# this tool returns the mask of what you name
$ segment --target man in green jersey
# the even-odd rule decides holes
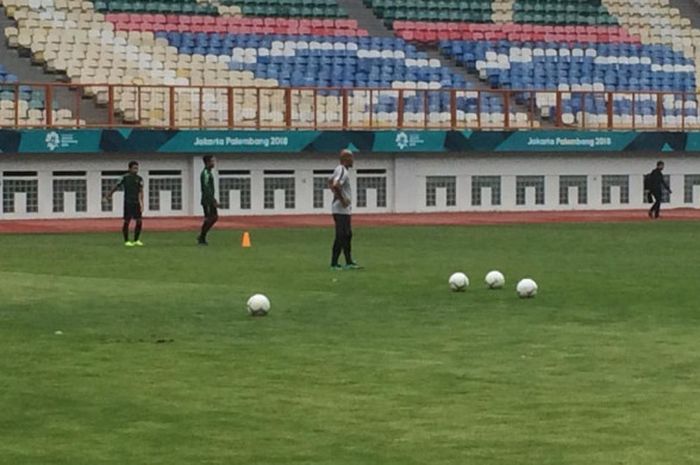
[[[124,194],[124,206],[123,217],[124,221],[122,230],[125,243],[127,247],[141,246],[145,245],[140,240],[140,236],[142,228],[143,196],[143,191],[144,183],[142,177],[138,176],[139,164],[135,161],[131,161],[128,165],[129,170],[112,189],[105,197],[108,201],[119,188],[123,188]],[[129,230],[131,219],[135,220],[134,241],[129,241]]]
[[[201,232],[198,238],[198,244],[204,246],[208,245],[207,240],[207,234],[218,220],[218,202],[215,197],[215,182],[212,170],[215,166],[216,160],[212,155],[207,155],[202,158],[205,166],[200,175],[201,187],[201,202],[204,212],[204,221],[202,225]]]

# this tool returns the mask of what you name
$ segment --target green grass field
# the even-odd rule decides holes
[[[209,249],[196,248],[193,233],[144,233],[144,249],[124,249],[117,234],[0,236],[0,464],[129,465],[291,465],[439,465],[443,464],[628,465],[696,464],[700,459],[700,307],[698,223],[651,222],[637,224],[357,229],[354,247],[363,271],[329,272],[330,229],[253,230],[253,249],[240,249],[238,231],[214,231]],[[244,302],[253,292],[265,292],[273,303],[266,318],[248,318]],[[518,300],[513,289],[518,278],[532,276],[541,288],[536,299]],[[473,282],[467,293],[450,293],[446,282],[451,271],[465,270]],[[484,274],[495,267],[508,278],[505,291],[488,291],[482,284]]]

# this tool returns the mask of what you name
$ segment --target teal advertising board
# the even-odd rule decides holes
[[[611,131],[469,131],[252,131],[202,130],[94,129],[79,130],[0,130],[0,154],[46,154],[75,153],[92,154],[145,153],[186,154],[206,153],[221,154],[288,153],[334,153],[345,148],[368,153],[432,153],[447,152],[459,154],[500,152],[533,153],[554,152],[558,153],[633,152],[700,152],[700,133]]]

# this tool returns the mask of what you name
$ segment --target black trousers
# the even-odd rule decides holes
[[[652,206],[649,211],[650,216],[657,218],[659,217],[660,209],[662,198],[662,192],[660,191],[656,192],[651,190],[650,195],[653,198],[654,202]]]
[[[339,214],[333,214],[335,225],[335,239],[333,244],[331,266],[337,266],[341,252],[343,253],[347,264],[353,263],[351,252],[352,229],[351,224],[351,215]]]
[[[218,209],[214,203],[202,203],[205,218],[202,225],[200,234],[198,238],[198,242],[202,243],[206,242],[207,235],[209,231],[214,225],[218,220]]]

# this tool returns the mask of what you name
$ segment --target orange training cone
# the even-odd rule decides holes
[[[248,233],[247,231],[243,233],[241,245],[244,248],[250,248],[251,246],[251,241],[249,231]]]

